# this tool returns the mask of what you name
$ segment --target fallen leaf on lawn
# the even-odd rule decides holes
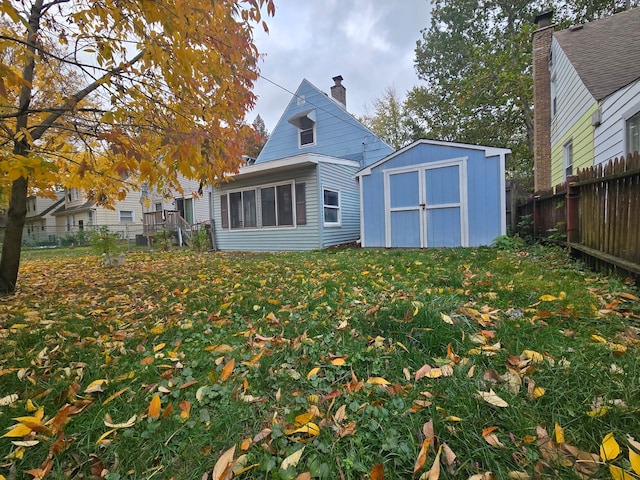
[[[154,352],[157,352],[163,349],[166,345],[166,343],[161,343],[159,344],[154,346],[153,349]]]
[[[253,443],[253,440],[250,438],[246,438],[241,442],[240,447],[242,451],[246,451],[250,448]]]
[[[144,357],[140,362],[141,365],[148,365],[153,363],[153,357]]]
[[[345,356],[334,356],[330,357],[330,363],[335,366],[340,366],[344,365],[348,356],[344,355]]]
[[[614,480],[636,480],[639,478],[634,475],[630,473],[625,471],[621,468],[617,466],[613,465],[609,465],[609,470],[611,475]]]
[[[107,385],[109,383],[107,379],[99,379],[90,383],[88,387],[84,390],[84,393],[90,394],[91,393],[96,393],[103,392]]]
[[[509,478],[524,480],[528,480],[531,478],[529,474],[525,472],[517,471],[512,471],[508,473]]]
[[[188,419],[190,414],[191,404],[189,401],[180,401],[179,403],[180,413],[180,417],[183,421],[184,420]]]
[[[440,475],[440,458],[443,446],[441,444],[437,453],[431,468],[429,471],[420,476],[420,480],[438,480]]]
[[[222,454],[216,463],[212,472],[212,480],[228,480],[232,477],[233,473],[233,459],[235,451],[236,446],[234,444],[232,447]]]
[[[311,476],[310,472],[306,472],[299,474],[296,478],[296,480],[311,480],[312,477]]]
[[[608,342],[605,338],[599,335],[593,334],[592,336],[591,334],[591,339],[596,342],[607,344]]]
[[[309,380],[313,375],[317,375],[319,373],[320,369],[320,367],[316,367],[312,369],[307,373],[306,378]]]
[[[442,444],[444,455],[443,461],[446,466],[448,471],[451,475],[455,475],[456,473],[457,456],[449,446],[446,443]]]
[[[342,421],[346,419],[346,405],[341,405],[333,416],[334,422],[337,424],[341,423]]]
[[[5,433],[2,437],[7,437],[12,438],[19,437],[23,437],[29,434],[32,430],[28,426],[24,425],[20,422],[19,424],[13,427],[9,432]]]
[[[315,436],[320,434],[320,428],[316,424],[312,422],[308,422],[308,423],[300,427],[295,429],[285,430],[285,435],[292,435],[298,433],[304,433]]]
[[[425,463],[426,459],[427,450],[430,444],[430,439],[425,439],[422,444],[421,448],[418,454],[416,461],[414,465],[414,472],[413,470],[414,475],[420,470],[421,470]]]
[[[461,422],[462,420],[462,418],[455,416],[451,415],[446,417],[445,418],[446,421],[455,422]]]
[[[478,391],[477,396],[481,399],[490,404],[497,407],[504,408],[510,405],[500,397],[490,388],[489,392]]]
[[[1,398],[0,399],[0,407],[7,406],[13,403],[19,399],[19,395],[14,393]]]
[[[440,314],[441,318],[445,323],[453,325],[454,323],[450,316],[441,312]]]
[[[226,344],[223,344],[219,345],[211,345],[204,348],[205,351],[211,351],[215,353],[219,353],[223,354],[233,352],[234,350],[232,347]]]
[[[533,397],[535,398],[539,398],[545,394],[546,392],[546,390],[542,387],[535,387],[533,390]]]
[[[611,407],[606,405],[594,409],[594,410],[585,413],[587,414],[587,415],[595,418],[603,416],[611,409]]]
[[[117,431],[117,429],[111,429],[101,435],[96,442],[97,446],[98,445],[102,444],[105,439],[113,433]],[[104,444],[106,444],[110,443],[110,439],[109,441],[104,442]]]
[[[629,446],[629,460],[632,468],[636,474],[640,475],[640,442],[636,441],[632,436],[627,435],[627,439]]]
[[[230,377],[233,372],[235,365],[235,359],[232,358],[223,368],[220,376],[220,380],[224,382],[225,381]]]
[[[493,480],[494,478],[492,472],[485,472],[483,473],[475,474],[469,477],[468,480]]]
[[[306,446],[304,446],[298,450],[284,459],[280,467],[282,470],[286,470],[290,467],[296,467],[299,462],[301,458],[303,452]]]
[[[384,468],[383,464],[377,464],[371,469],[370,476],[370,480],[384,480]]]
[[[433,420],[429,419],[423,426],[422,430],[426,440],[429,440],[430,444],[434,444],[435,442],[435,436],[433,424]]]
[[[483,435],[484,440],[490,445],[499,448],[505,448],[504,444],[500,441],[495,433],[489,433],[485,435]]]
[[[120,395],[130,389],[127,387],[123,389],[122,389],[108,397],[102,404],[103,406],[109,403]]]
[[[40,443],[40,441],[38,440],[29,440],[25,441],[11,441],[12,444],[17,446],[20,447],[29,447],[34,446]]]
[[[367,384],[386,386],[384,385],[390,385],[390,382],[389,382],[385,379],[381,377],[371,377],[367,380]]]
[[[152,399],[149,405],[148,410],[148,416],[151,418],[158,418],[160,414],[161,408],[161,402],[160,398],[158,394],[155,394]]]
[[[612,432],[609,432],[604,438],[600,446],[600,455],[604,462],[617,458],[621,452],[620,446],[615,439]]]
[[[545,302],[549,302],[557,300],[558,298],[554,296],[546,294],[539,297],[539,300]]]
[[[556,443],[561,444],[565,443],[564,431],[562,427],[556,421],[555,426],[555,433]]]
[[[253,439],[252,438],[253,443],[256,443],[266,438],[271,434],[272,430],[273,429],[267,428],[265,428],[255,435]]]
[[[532,362],[535,363],[539,363],[543,362],[544,358],[543,355],[538,352],[531,350],[523,350],[523,355]]]
[[[112,422],[112,420],[109,414],[106,414],[104,422],[105,426],[114,429],[130,428],[134,425],[137,419],[137,415],[133,415],[130,419],[125,422],[116,424]]]

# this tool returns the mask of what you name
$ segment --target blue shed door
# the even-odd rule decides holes
[[[458,161],[452,164],[427,165],[411,170],[405,168],[385,172],[386,247],[411,247],[415,248],[436,247],[454,247],[466,244],[464,232],[465,231],[463,195],[461,167],[462,163]]]

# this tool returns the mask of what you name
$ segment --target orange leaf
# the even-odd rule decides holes
[[[160,398],[158,394],[155,394],[151,401],[149,406],[148,409],[148,414],[150,418],[158,418],[160,414],[161,408],[161,402]]]
[[[148,365],[153,363],[153,357],[146,357],[142,359],[140,363],[142,365]]]
[[[370,473],[370,480],[384,480],[384,468],[383,464],[376,464],[372,469]]]
[[[307,373],[306,378],[309,379],[314,375],[316,375],[319,373],[320,369],[320,367],[316,367],[312,369]]]
[[[225,381],[230,377],[233,372],[235,365],[235,359],[232,358],[223,368],[221,373],[220,380],[224,382]]]
[[[414,465],[414,475],[423,467],[426,461],[426,454],[430,443],[430,439],[425,439],[419,452],[418,456]]]
[[[180,415],[181,419],[185,420],[189,418],[190,413],[191,403],[188,401],[180,401],[179,403],[179,407],[181,411]]]

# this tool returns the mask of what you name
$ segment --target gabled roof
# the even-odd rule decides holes
[[[640,7],[629,10],[581,25],[577,25],[554,33],[554,37],[576,70],[580,78],[593,97],[598,101],[603,99],[624,87],[640,79]]]
[[[97,203],[94,201],[88,201],[83,204],[67,208],[66,205],[64,205],[56,211],[51,214],[55,216],[60,215],[65,215],[69,213],[74,213],[88,210]]]

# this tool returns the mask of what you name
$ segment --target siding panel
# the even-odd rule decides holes
[[[358,240],[360,236],[360,209],[358,185],[355,179],[356,168],[343,165],[337,165],[323,163],[319,164],[320,175],[320,184],[319,195],[321,195],[322,189],[326,188],[340,191],[341,223],[339,227],[328,226],[322,226],[322,237],[321,242],[323,248],[344,243],[352,242]],[[323,208],[321,199],[319,214],[319,223],[323,225]]]

